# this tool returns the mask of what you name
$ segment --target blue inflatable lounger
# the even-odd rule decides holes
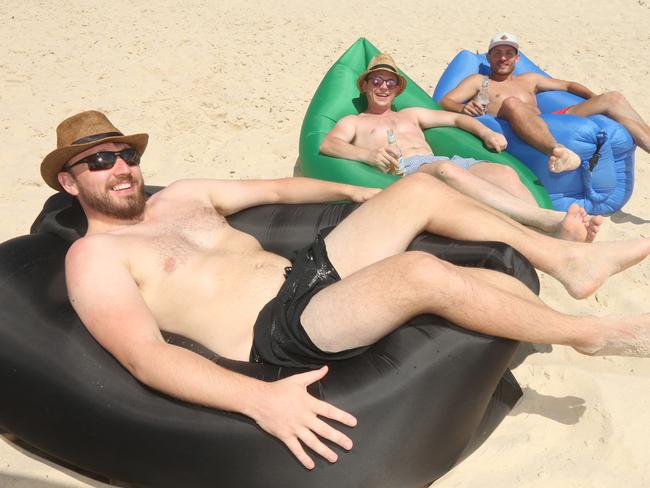
[[[515,135],[508,122],[490,115],[482,115],[477,119],[493,130],[503,133],[508,141],[508,151],[529,167],[548,191],[554,209],[565,210],[573,203],[577,203],[593,214],[607,214],[619,210],[629,199],[633,191],[634,177],[634,152],[636,147],[630,134],[621,124],[603,115],[596,115],[585,118],[567,114],[553,114],[553,112],[583,101],[581,97],[562,91],[549,91],[537,94],[537,102],[544,118],[556,140],[581,156],[582,164],[577,170],[556,174],[550,172],[547,165],[548,157],[539,151],[525,143]],[[452,61],[442,75],[432,96],[437,102],[469,75],[478,73],[487,75],[491,72],[485,54],[476,54],[463,49]],[[514,74],[534,72],[549,76],[520,51],[520,59],[516,66]]]

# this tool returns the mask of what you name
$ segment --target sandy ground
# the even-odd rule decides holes
[[[650,118],[649,74],[648,69],[650,2],[644,0],[509,2],[510,11],[501,11],[503,3],[484,1],[376,1],[352,4],[346,1],[315,2],[292,0],[268,2],[162,0],[154,2],[116,0],[111,2],[6,0],[0,4],[0,161],[0,241],[26,232],[50,190],[41,180],[37,169],[43,156],[55,146],[54,127],[64,118],[81,110],[100,109],[125,132],[148,131],[152,138],[142,167],[149,184],[166,184],[179,177],[199,176],[223,178],[277,177],[291,175],[296,161],[299,131],[309,100],[329,66],[359,37],[365,36],[381,49],[392,52],[404,71],[430,93],[444,68],[460,48],[484,51],[489,37],[502,29],[517,33],[528,56],[556,76],[583,82],[596,92],[620,89],[646,119]],[[650,486],[650,456],[646,450],[650,433],[650,360],[585,358],[564,347],[534,349],[514,371],[525,392],[522,401],[478,451],[434,485],[443,488],[476,486],[641,487]],[[610,280],[593,298],[574,302],[552,278],[542,276],[542,297],[553,306],[572,313],[616,314],[646,311],[650,280],[649,260]],[[40,460],[3,440],[0,444],[0,486],[15,488],[94,486],[102,485]],[[650,236],[650,156],[638,151],[636,190],[626,208],[609,219],[599,239],[608,240]]]

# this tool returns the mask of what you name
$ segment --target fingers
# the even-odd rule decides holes
[[[312,470],[315,466],[314,461],[308,456],[300,442],[297,437],[293,437],[284,441],[285,444],[289,449],[292,453],[305,468]]]
[[[303,384],[305,387],[322,379],[326,375],[328,371],[328,367],[326,365],[316,370],[309,371],[304,373],[297,374],[291,377]]]
[[[331,449],[326,445],[309,429],[306,429],[300,433],[299,437],[302,442],[320,456],[327,460],[331,463],[335,463],[338,459],[338,455]]]
[[[475,116],[479,116],[484,114],[484,112],[483,107],[479,105],[474,101],[473,100],[464,105],[464,112],[469,115]]]
[[[353,446],[352,440],[347,436],[320,419],[317,419],[310,427],[312,432],[323,438],[328,440],[349,451]]]
[[[320,400],[314,399],[317,403],[315,407],[315,411],[317,415],[334,420],[345,425],[352,427],[356,426],[357,420],[354,416],[328,403]]]

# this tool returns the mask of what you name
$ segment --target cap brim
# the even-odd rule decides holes
[[[143,154],[148,144],[148,134],[143,133],[125,136],[116,136],[108,137],[83,144],[79,144],[71,145],[56,149],[48,154],[43,160],[40,167],[41,176],[46,183],[52,188],[58,191],[64,191],[58,180],[58,174],[66,163],[72,158],[90,148],[106,142],[120,142],[128,144],[132,146],[141,154]]]

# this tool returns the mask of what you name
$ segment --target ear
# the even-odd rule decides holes
[[[79,192],[75,178],[67,171],[62,171],[57,174],[57,178],[59,182],[65,191],[70,194],[74,196],[78,196]]]
[[[362,94],[366,94],[367,92],[367,80],[364,80],[362,83],[360,93]]]

